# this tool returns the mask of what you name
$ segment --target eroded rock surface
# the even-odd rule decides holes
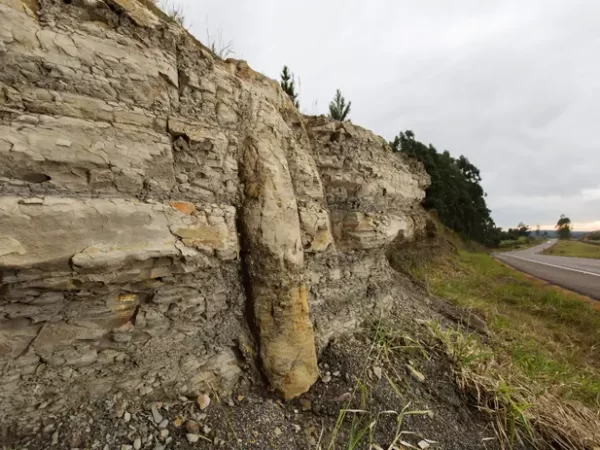
[[[366,316],[383,311],[403,296],[387,282],[394,274],[383,255],[386,247],[399,236],[410,241],[425,227],[419,205],[429,179],[423,170],[392,154],[384,140],[353,124],[301,116],[276,82],[256,73],[244,61],[221,60],[155,9],[135,0],[68,2],[55,0],[0,0],[0,368],[2,417],[15,411],[32,412],[43,402],[50,410],[119,389],[138,396],[193,395],[204,390],[230,391],[246,367],[254,364],[254,346],[262,369],[274,389],[287,400],[307,391],[318,376],[317,356],[331,338],[356,328]]]

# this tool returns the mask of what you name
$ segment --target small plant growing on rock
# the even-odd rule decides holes
[[[281,80],[280,84],[284,92],[286,92],[296,107],[296,108],[300,108],[299,107],[298,95],[295,90],[295,84],[294,75],[290,72],[288,67],[284,65],[281,75]]]
[[[334,98],[329,105],[330,117],[335,120],[341,121],[345,121],[350,111],[351,106],[351,102],[346,103],[345,99],[342,95],[340,90],[338,89]]]

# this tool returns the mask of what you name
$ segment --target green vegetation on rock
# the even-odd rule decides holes
[[[289,70],[288,66],[284,66],[281,75],[281,79],[280,84],[284,92],[286,92],[296,107],[299,108],[298,94],[296,93],[294,76]]]
[[[346,100],[341,93],[342,92],[338,89],[334,98],[329,105],[330,117],[335,120],[342,121],[346,120],[349,114],[351,107],[351,102],[346,103]]]

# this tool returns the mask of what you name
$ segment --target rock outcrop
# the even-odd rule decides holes
[[[115,389],[146,396],[191,395],[204,390],[230,391],[258,348],[261,369],[274,389],[287,400],[307,391],[318,376],[317,353],[335,336],[355,328],[368,315],[385,308],[398,298],[385,281],[394,275],[383,253],[398,236],[410,240],[425,229],[420,206],[429,179],[423,170],[392,154],[384,140],[359,127],[321,117],[302,117],[275,81],[253,71],[244,61],[221,60],[148,3],[134,0],[67,2],[60,0],[0,0],[0,372],[2,415],[15,410],[32,411],[45,402],[50,410],[89,396],[101,396]],[[70,396],[58,396],[68,384]]]

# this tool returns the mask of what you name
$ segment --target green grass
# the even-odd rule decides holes
[[[433,293],[450,301],[465,310],[465,316],[471,314],[482,318],[487,325],[487,333],[483,340],[479,334],[458,330],[441,332],[439,325],[434,333],[442,341],[457,368],[459,382],[474,392],[482,409],[490,412],[497,420],[497,431],[504,441],[514,445],[516,439],[532,441],[536,448],[593,448],[589,445],[600,433],[600,312],[591,300],[552,286],[516,271],[493,259],[490,255],[459,250],[457,254],[442,254],[435,260],[412,271]]]
[[[499,248],[508,250],[513,249],[523,249],[537,245],[543,242],[545,240],[541,238],[535,238],[531,237],[529,238],[525,236],[522,236],[515,240],[502,240],[499,245]]]
[[[577,295],[547,285],[506,267],[486,254],[460,251],[456,257],[439,261],[425,268],[421,268],[419,276],[425,280],[434,293],[484,316],[498,343],[511,356],[514,363],[521,368],[528,377],[556,390],[564,398],[578,400],[590,407],[600,408],[600,313]]]
[[[543,252],[545,254],[560,256],[577,257],[585,258],[600,259],[600,246],[596,245],[583,243],[583,242],[567,240],[559,240],[555,245]]]

